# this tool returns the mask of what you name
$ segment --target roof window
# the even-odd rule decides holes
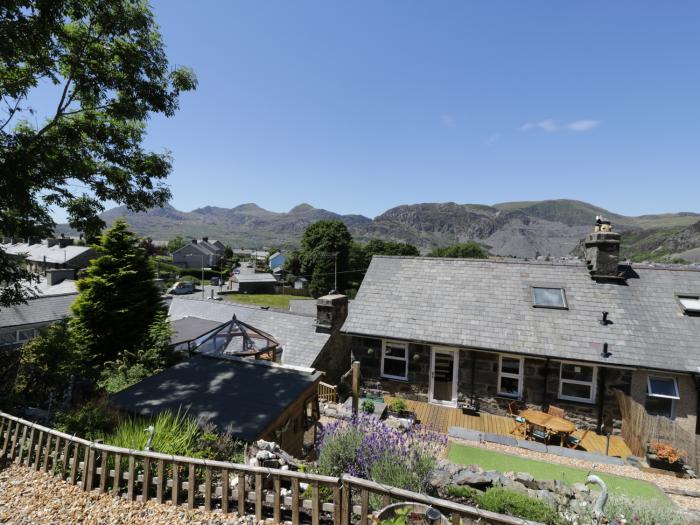
[[[647,395],[651,397],[655,397],[671,399],[680,399],[677,382],[675,378],[667,377],[648,376],[647,381]]]
[[[694,295],[679,295],[678,300],[680,303],[684,313],[689,314],[700,314],[700,296]]]
[[[568,307],[565,294],[565,290],[562,288],[534,287],[532,288],[533,302],[533,306],[536,307],[544,308],[567,309]]]

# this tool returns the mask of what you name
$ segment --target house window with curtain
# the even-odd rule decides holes
[[[572,363],[562,363],[560,370],[559,398],[565,400],[576,401],[586,403],[593,403],[595,400],[596,388],[597,367]]]
[[[499,360],[498,394],[507,397],[518,398],[522,398],[524,366],[524,358],[514,357],[500,355]]]
[[[662,416],[671,419],[675,418],[675,402],[680,399],[678,385],[676,379],[671,377],[647,376],[647,396],[645,404],[645,409],[649,414]]]
[[[392,379],[403,380],[408,380],[408,343],[388,341],[382,341],[382,348],[381,371],[381,377]]]

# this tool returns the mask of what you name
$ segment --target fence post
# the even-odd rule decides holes
[[[358,413],[359,405],[359,391],[360,369],[360,361],[354,361],[352,364],[352,411],[354,415]]]
[[[341,507],[341,525],[350,525],[351,515],[352,515],[351,490],[350,484],[341,477],[342,486],[341,491],[342,500]]]

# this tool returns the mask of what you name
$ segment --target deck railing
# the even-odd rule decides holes
[[[96,491],[124,497],[128,500],[151,501],[207,510],[220,509],[222,513],[236,512],[240,515],[253,514],[257,521],[270,516],[276,524],[287,520],[294,525],[310,521],[312,525],[331,522],[338,525],[367,524],[370,513],[392,502],[409,501],[429,504],[451,517],[452,525],[479,523],[483,525],[531,525],[527,521],[502,515],[345,475],[337,477],[171,455],[154,452],[127,449],[90,441],[55,430],[0,412],[0,457],[35,470],[51,474],[86,491]]]
[[[319,382],[318,387],[318,399],[333,403],[337,403],[338,399],[337,392],[337,387],[323,382]]]

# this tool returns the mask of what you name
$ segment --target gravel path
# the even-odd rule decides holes
[[[35,472],[27,468],[14,465],[0,468],[0,524],[25,525],[178,525],[256,525],[254,517],[239,518],[234,514],[224,516],[198,510],[191,511],[181,507],[175,507],[165,504],[131,502],[104,494],[86,493],[77,487],[68,484],[41,472]]]

